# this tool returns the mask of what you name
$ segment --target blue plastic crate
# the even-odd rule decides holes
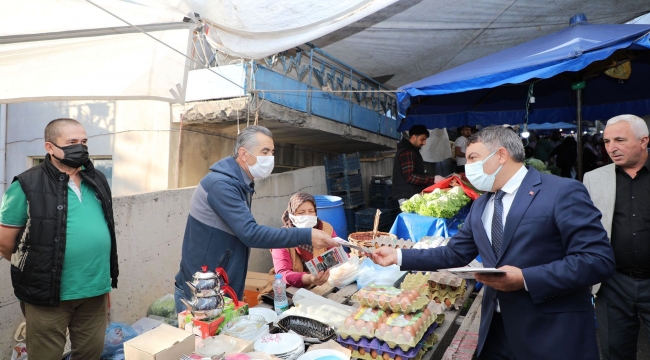
[[[346,175],[338,177],[327,177],[327,184],[328,190],[331,194],[331,192],[348,191],[353,189],[357,189],[362,187],[362,179],[361,174],[354,174],[352,175]]]
[[[355,224],[356,228],[372,229],[374,226],[374,222],[377,209],[375,208],[369,208],[355,212]],[[380,209],[381,213],[379,221],[379,229],[386,228],[386,227],[390,228],[395,220],[397,214],[394,210],[388,209]]]
[[[348,209],[355,208],[361,206],[365,206],[365,197],[363,191],[359,191],[355,192],[347,192],[337,193],[335,192],[331,194],[343,198],[344,208]]]
[[[342,173],[351,171],[360,170],[360,159],[358,154],[351,156],[344,154],[340,155],[334,159],[329,159],[325,158],[324,161],[325,169],[327,174]]]
[[[399,205],[398,201],[391,198],[373,198],[369,199],[369,207],[383,209],[399,210]]]
[[[389,198],[391,195],[392,189],[392,185],[378,184],[371,183],[368,190],[370,199],[371,198]]]
[[[359,206],[355,208],[345,208],[344,210],[346,218],[348,233],[350,234],[356,231],[356,221],[355,212],[359,211],[364,209],[364,206]]]

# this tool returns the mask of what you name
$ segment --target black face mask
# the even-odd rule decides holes
[[[85,164],[89,159],[88,146],[81,144],[76,144],[63,147],[60,147],[53,143],[52,144],[56,147],[64,151],[64,159],[59,158],[54,155],[52,156],[63,164],[72,168],[78,168]]]

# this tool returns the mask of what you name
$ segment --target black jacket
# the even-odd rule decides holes
[[[415,161],[414,168],[414,173],[420,175],[427,175],[425,170],[423,158],[418,148],[411,144],[409,140],[403,138],[398,144],[394,162],[394,166],[392,180],[392,198],[396,200],[403,199],[408,199],[414,195],[421,192],[428,186],[426,185],[416,185],[407,183],[406,179],[402,172],[402,165],[400,161],[400,156],[402,152],[409,151],[413,153]]]
[[[56,168],[47,155],[43,163],[32,168],[15,177],[13,181],[19,181],[28,201],[28,221],[26,227],[20,234],[12,257],[11,276],[15,295],[22,301],[30,304],[42,306],[58,306],[60,299],[60,285],[64,255],[66,246],[66,233],[68,186],[69,176]],[[111,236],[110,273],[112,280],[112,287],[117,288],[118,266],[115,230],[113,217],[111,192],[105,176],[100,172],[95,170],[92,162],[88,161],[80,172],[81,178],[93,187],[100,198]]]

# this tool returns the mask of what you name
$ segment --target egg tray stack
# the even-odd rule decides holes
[[[351,357],[354,358],[368,360],[421,360],[423,356],[430,347],[437,343],[438,335],[432,333],[439,325],[438,320],[428,328],[424,335],[423,340],[407,351],[402,350],[400,347],[391,348],[388,344],[375,338],[373,339],[362,338],[357,342],[349,336],[346,340],[340,336],[336,339],[338,343],[352,351]]]
[[[408,274],[406,276],[400,285],[400,288],[404,290],[415,290],[422,294],[426,294],[429,298],[431,293],[430,291],[429,280],[430,274],[427,272],[424,273],[420,272]]]
[[[438,320],[442,310],[434,312],[427,306],[431,305],[435,307],[426,296],[414,290],[402,290],[392,287],[371,285],[364,288],[353,297],[354,301],[359,302],[362,306],[356,313],[347,318],[337,331],[341,339],[352,342],[347,344],[368,345],[372,340],[376,340],[385,345],[390,349],[401,349],[404,353],[417,346],[425,336],[429,328]],[[417,356],[417,352],[411,353],[411,357]],[[380,351],[380,347],[373,350]]]
[[[454,308],[459,309],[462,307],[463,301],[463,297],[466,291],[466,281],[463,279],[455,275],[448,272],[432,272],[429,276],[428,282],[429,286],[430,299],[440,304],[445,304],[448,309]]]

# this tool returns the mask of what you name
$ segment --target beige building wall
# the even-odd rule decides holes
[[[51,120],[64,117],[76,119],[83,124],[87,132],[90,156],[110,156],[113,162],[112,189],[114,196],[119,196],[167,189],[169,184],[170,142],[171,133],[170,108],[169,103],[157,101],[137,101],[85,100],[83,101],[65,101],[16,103],[7,105],[7,144],[5,181],[9,184],[14,177],[32,166],[34,157],[41,157],[45,156],[43,133],[45,127]]]

